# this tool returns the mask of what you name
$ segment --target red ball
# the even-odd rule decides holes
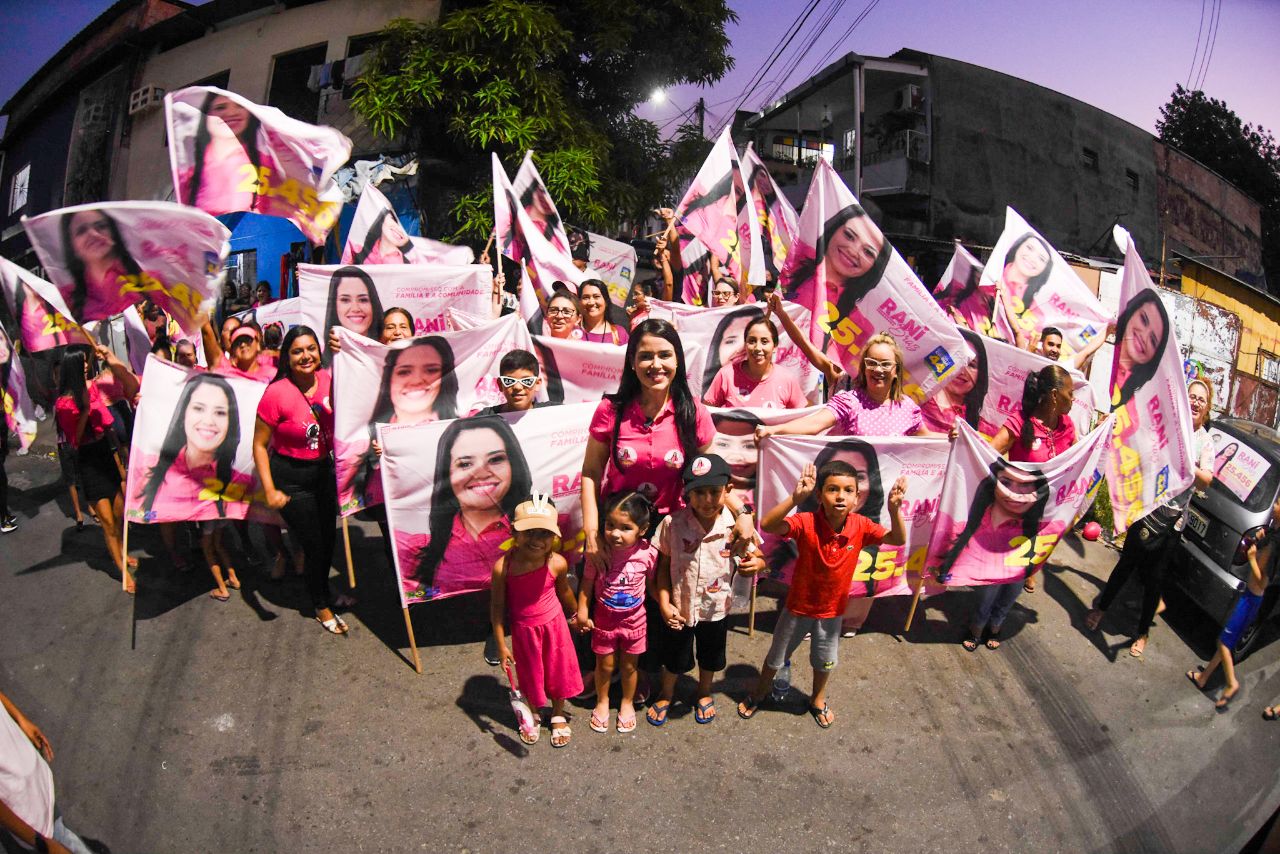
[[[1083,526],[1082,533],[1084,538],[1091,541],[1096,541],[1100,537],[1102,530],[1101,525],[1095,521],[1090,521]]]

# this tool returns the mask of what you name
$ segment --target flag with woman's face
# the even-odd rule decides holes
[[[766,512],[792,493],[805,464],[813,462],[819,470],[832,461],[845,463],[853,469],[859,492],[852,510],[888,528],[891,524],[886,503],[890,490],[899,477],[906,477],[906,497],[901,508],[906,531],[905,546],[872,546],[862,550],[849,594],[855,598],[912,594],[919,580],[938,504],[937,485],[946,468],[950,446],[945,438],[824,436],[772,436],[761,443],[757,487],[761,512]],[[796,552],[792,543],[766,536],[765,551],[771,577],[789,584]],[[817,490],[796,509],[822,513]]]
[[[289,117],[279,109],[260,105],[232,92],[212,87],[192,86],[165,95],[165,108],[173,186],[178,201],[214,215],[245,211],[290,219],[314,245],[321,245],[337,220],[344,200],[333,176],[349,160],[353,142],[335,128],[314,125]]]
[[[189,335],[197,334],[221,294],[231,233],[221,222],[204,212],[177,203],[129,201],[78,205],[23,219],[23,226],[51,282],[56,286],[69,312],[65,316],[81,323],[108,318],[147,298],[157,304]]]
[[[860,370],[862,352],[875,333],[891,334],[903,350],[905,375],[901,378],[904,391],[918,401],[926,399],[969,359],[967,350],[956,326],[900,256],[827,161],[819,157],[800,220],[799,230],[779,279],[785,296],[811,311],[810,338],[851,374]]]
[[[267,386],[261,382],[185,368],[150,355],[144,373],[130,450],[125,492],[125,519],[135,522],[183,522],[247,518],[255,501],[260,512],[266,513],[251,451],[258,404]]]
[[[551,545],[575,566],[582,549],[580,491],[581,468],[595,402],[527,410],[523,412],[408,425],[379,425],[378,438],[382,448],[381,469],[402,605],[406,605],[489,588],[493,566],[513,545],[512,517],[516,506],[530,497],[531,491],[549,493],[556,506],[560,536]]]
[[[1039,571],[1080,514],[1092,501],[1103,474],[1100,469],[1111,424],[1109,419],[1062,454],[1043,464],[1011,463],[997,453],[975,430],[962,423],[948,459],[925,565],[932,576],[950,586],[972,586],[1020,581]]]
[[[33,352],[84,340],[76,330],[76,324],[65,304],[61,294],[55,286],[4,258],[0,258],[0,324],[13,339],[20,340],[24,349]]]
[[[25,454],[36,438],[37,428],[37,418],[35,407],[28,394],[23,368],[13,342],[4,329],[0,326],[0,410],[4,417],[0,425],[0,430],[8,430],[15,434],[19,441],[19,454]]]
[[[790,247],[798,231],[799,218],[794,208],[754,150],[753,143],[749,143],[741,158],[743,177],[760,226],[762,245],[765,249],[765,260],[767,269],[777,275],[783,268]]]
[[[532,350],[529,333],[517,315],[511,314],[472,329],[445,332],[404,339],[385,345],[336,327],[341,346],[332,359],[334,387],[334,452],[340,511],[345,515],[382,503],[382,485],[378,475],[379,458],[372,446],[377,423],[414,424],[463,417],[476,410],[503,402],[498,380],[500,359],[513,349]]]
[[[936,300],[957,322],[974,331],[992,337],[993,331],[996,289],[993,283],[981,284],[983,264],[957,241],[951,259],[934,293]]]
[[[362,191],[349,230],[341,258],[343,264],[425,264],[470,265],[475,259],[474,252],[468,246],[456,246],[422,237],[410,236],[399,219],[390,201],[371,183],[367,183]]]
[[[1069,355],[1084,348],[1094,336],[1105,333],[1112,315],[1051,244],[1011,208],[1007,208],[1005,228],[995,246],[983,271],[979,287],[995,287],[1015,334],[1030,335],[1038,333],[1048,325],[1063,331],[1063,355]]]
[[[533,152],[528,150],[512,182],[512,187],[520,205],[528,216],[529,221],[554,249],[566,255],[570,255],[570,247],[564,225],[557,208],[533,160]]]
[[[1107,475],[1117,535],[1135,522],[1191,487],[1195,472],[1194,433],[1181,354],[1172,320],[1139,255],[1131,238],[1125,248],[1113,358],[1110,409],[1114,414],[1113,433],[1108,450]]]
[[[714,145],[675,211],[676,221],[691,235],[698,238],[732,278],[753,285],[764,284],[764,257],[759,220],[746,188],[740,163],[730,135],[730,129],[726,127]]]

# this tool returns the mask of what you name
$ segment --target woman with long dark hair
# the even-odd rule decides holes
[[[133,593],[134,583],[128,567],[137,563],[131,559],[127,561],[123,552],[123,502],[120,466],[113,449],[109,435],[114,419],[97,382],[91,380],[88,350],[81,348],[67,348],[63,354],[59,376],[58,395],[55,405],[55,419],[75,452],[87,502],[96,510],[109,554],[125,580],[126,589]],[[107,347],[98,346],[97,353],[122,384],[136,393],[137,380]]]
[[[951,434],[954,430],[957,420],[963,421],[983,435],[990,436],[995,432],[996,426],[980,419],[981,411],[989,386],[989,374],[986,349],[982,336],[961,327],[959,331],[968,344],[972,357],[968,364],[962,369],[932,397],[920,405],[921,413],[925,425],[934,432]]]
[[[626,344],[629,339],[628,325],[625,312],[620,308],[614,305],[604,282],[598,279],[587,279],[579,286],[578,301],[581,313],[581,327],[584,341],[598,343],[609,343],[620,346]]]
[[[332,273],[329,285],[329,300],[326,312],[325,329],[327,333],[337,326],[341,326],[351,332],[372,338],[376,337],[382,328],[384,311],[378,292],[370,275],[356,266],[345,266]],[[332,352],[326,350],[324,363],[327,367],[332,361]]]
[[[489,579],[492,567],[512,535],[511,521],[516,507],[530,495],[532,476],[516,435],[504,419],[495,415],[455,420],[441,435],[436,464],[427,542],[420,545],[411,538],[403,542],[414,554],[401,565],[411,568],[404,580],[406,598],[415,602],[476,588]]]
[[[137,291],[122,293],[121,277],[141,275],[142,270],[129,252],[118,226],[112,218],[100,210],[82,210],[63,216],[60,221],[63,257],[72,280],[69,294],[65,285],[59,287],[73,316],[80,322],[108,317],[121,312],[137,301]]]
[[[1129,403],[1137,391],[1154,377],[1171,334],[1171,321],[1157,291],[1147,288],[1131,299],[1119,316],[1116,325],[1115,367],[1113,371],[1111,389],[1113,411]]]
[[[356,250],[351,263],[356,265],[369,264],[408,264],[413,263],[408,257],[414,248],[411,241],[392,208],[386,208],[378,213],[367,232],[360,249]]]
[[[1032,308],[1039,292],[1049,279],[1052,272],[1052,250],[1044,240],[1032,232],[1028,232],[1017,239],[1006,253],[998,286],[998,292],[1011,319],[1016,323]]]
[[[258,147],[259,120],[249,109],[232,99],[211,91],[207,93],[200,109],[201,118],[196,130],[192,169],[179,180],[179,197],[182,202],[215,215],[256,209],[258,198],[264,188],[260,187],[260,171],[263,166],[273,167],[269,154],[265,158]]]
[[[329,371],[321,366],[319,338],[309,326],[299,325],[290,330],[283,339],[276,377],[264,393],[258,407],[253,446],[254,459],[268,507],[280,512],[289,530],[304,552],[307,588],[318,622],[330,633],[345,634],[349,628],[332,610],[328,580],[332,561],[337,517],[336,487],[332,455],[333,413],[331,398],[332,381]]]

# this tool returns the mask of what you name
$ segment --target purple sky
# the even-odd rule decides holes
[[[849,51],[880,57],[906,47],[984,65],[1048,87],[1093,104],[1150,131],[1175,84],[1188,80],[1203,6],[1206,31],[1213,0],[1082,0],[985,0],[980,4],[963,4],[948,0],[880,0],[857,28],[839,45],[833,44],[872,0],[844,0],[839,15],[790,68],[778,61],[768,79],[775,80],[791,71],[785,90],[806,79],[812,66],[832,48],[832,60]],[[1280,3],[1276,0],[1222,0],[1218,31],[1203,88],[1210,96],[1225,100],[1245,121],[1280,130]],[[671,90],[668,104],[645,107],[641,113],[662,123],[690,107],[700,94],[711,104],[708,133],[715,129],[737,102],[742,91],[803,5],[802,0],[729,0],[741,20],[729,30],[737,66],[721,83],[702,91],[690,86]],[[0,0],[0,32],[5,32],[5,61],[0,66],[0,102],[6,101],[63,43],[112,4],[107,0],[53,0],[40,4]],[[807,28],[843,0],[822,0]],[[760,88],[745,105],[756,109],[772,85]],[[981,10],[967,15],[956,11],[966,7]]]

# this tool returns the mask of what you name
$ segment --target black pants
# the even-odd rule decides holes
[[[1152,548],[1144,547],[1139,534],[1139,523],[1130,528],[1118,562],[1112,572],[1099,599],[1097,608],[1105,612],[1136,569],[1143,586],[1143,594],[1137,636],[1146,635],[1152,625],[1162,590],[1164,571],[1169,545],[1177,534],[1171,530],[1161,537],[1161,542]]]
[[[302,549],[305,557],[307,590],[316,611],[331,608],[328,580],[332,562],[336,534],[337,506],[334,466],[330,459],[310,461],[300,460],[273,453],[270,458],[271,470],[275,488],[289,496],[290,500],[280,512],[288,529]]]

